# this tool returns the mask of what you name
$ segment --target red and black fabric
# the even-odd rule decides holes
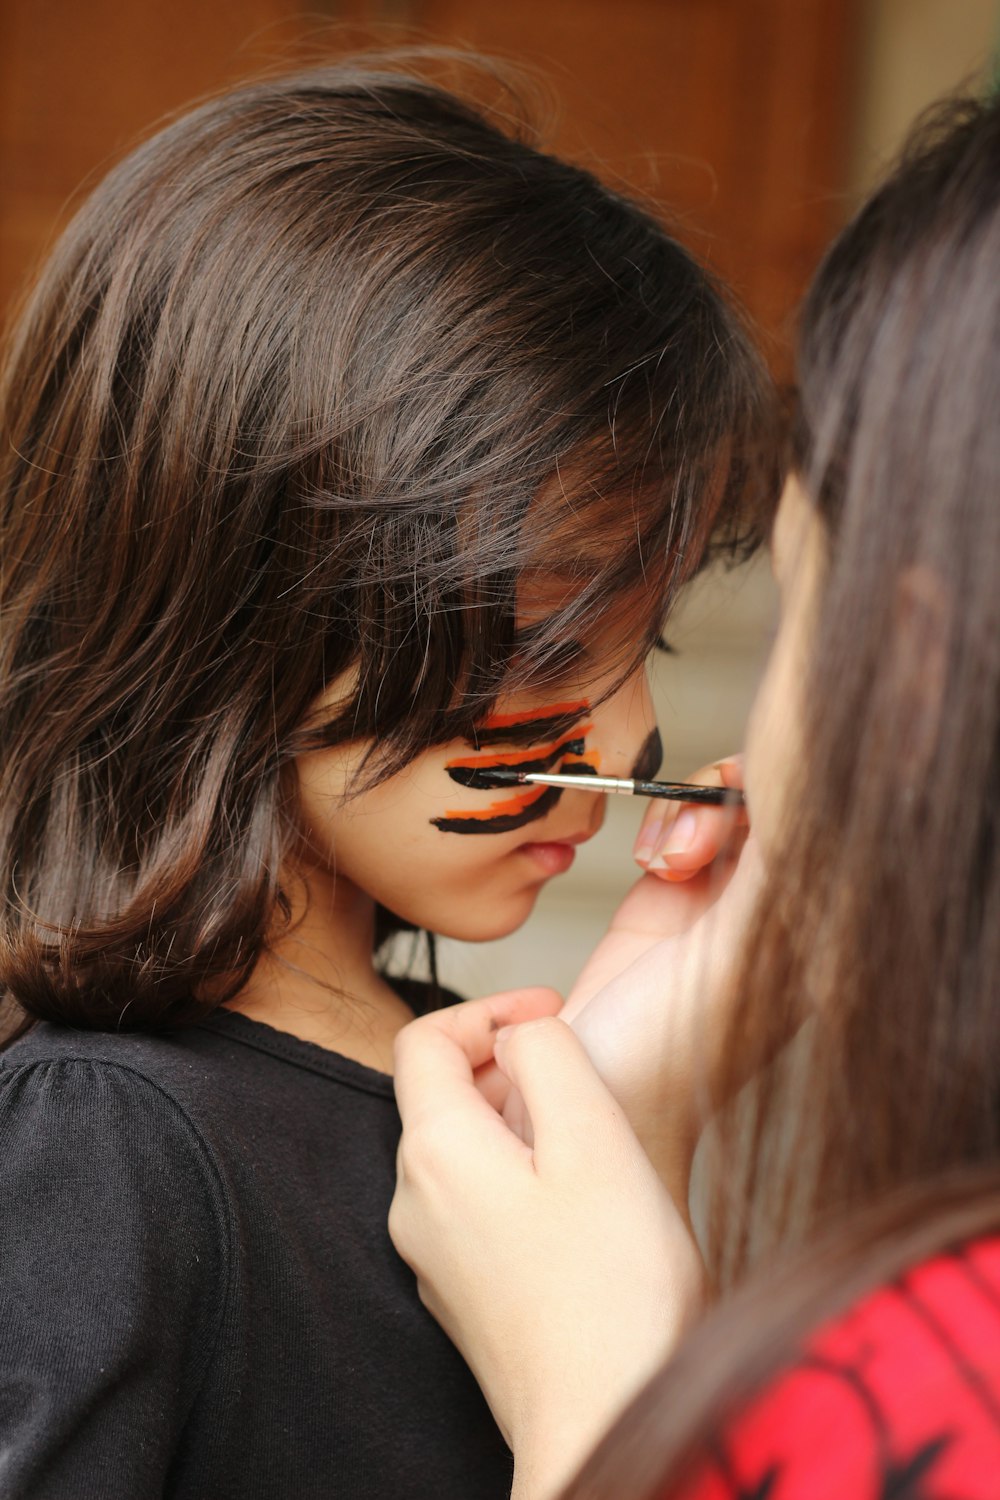
[[[676,1500],[1000,1500],[1000,1237],[989,1237],[926,1262],[868,1296],[810,1337],[800,1358],[782,1370],[713,1444],[710,1460]]]

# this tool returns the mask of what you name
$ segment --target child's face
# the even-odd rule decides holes
[[[302,823],[314,874],[335,877],[337,902],[360,890],[419,927],[464,940],[491,940],[513,931],[528,917],[543,883],[571,867],[576,847],[598,832],[604,817],[604,797],[589,792],[513,786],[484,791],[466,784],[470,772],[497,766],[557,771],[583,765],[612,776],[655,775],[661,757],[645,671],[636,673],[609,699],[592,708],[605,684],[592,668],[542,695],[517,695],[501,700],[478,734],[479,748],[464,740],[428,750],[387,781],[344,802],[343,793],[368,748],[365,742],[303,755],[298,764]]]

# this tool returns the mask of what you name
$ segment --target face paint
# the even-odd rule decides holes
[[[640,750],[629,776],[636,780],[651,780],[655,778],[660,769],[663,758],[663,748],[662,741],[658,728],[653,728]]]
[[[446,769],[449,776],[460,785],[482,789],[492,789],[511,784],[503,777],[496,779],[490,773],[496,770],[527,772],[540,772],[552,769],[570,755],[579,759],[584,756],[586,730],[591,726],[583,726],[580,732],[532,750],[480,755],[447,762]]]
[[[526,741],[535,748],[522,752],[510,750],[502,754],[469,756],[446,763],[449,776],[463,786],[487,789],[504,784],[490,779],[491,770],[543,771],[558,766],[572,768],[576,774],[594,774],[597,769],[597,755],[585,755],[585,736],[591,725],[578,723],[581,716],[589,711],[589,703],[585,700],[576,703],[551,705],[528,713],[493,715],[476,728],[475,737],[477,745]],[[443,817],[430,820],[441,831],[468,834],[496,834],[514,831],[547,815],[562,797],[561,788],[530,788],[490,804],[483,812],[448,811]],[[539,744],[552,735],[559,736]],[[565,733],[570,725],[573,734]]]
[[[562,794],[559,788],[533,788],[529,791],[492,803],[485,813],[453,812],[432,820],[433,825],[443,831],[461,834],[498,834],[516,830],[545,816],[558,802]]]
[[[534,746],[567,733],[571,729],[575,729],[577,734],[586,733],[590,725],[581,726],[579,720],[591,710],[588,699],[575,702],[555,704],[530,712],[491,715],[475,729],[473,742],[477,749],[493,744],[522,744]]]

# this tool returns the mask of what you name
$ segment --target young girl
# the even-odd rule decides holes
[[[592,965],[591,982],[631,945],[632,967],[569,1004],[604,1083],[567,1025],[551,1019],[497,1034],[504,1022],[551,1009],[551,996],[497,997],[417,1022],[401,1035],[397,1081],[405,1125],[393,1233],[422,1276],[424,1297],[466,1351],[516,1449],[518,1500],[551,1497],[700,1310],[703,1271],[685,1224],[691,1143],[703,1119],[796,1033],[792,1051],[720,1119],[707,1163],[706,1258],[712,1292],[730,1294],[660,1371],[565,1492],[567,1500],[886,1500],[886,1496],[995,1500],[1000,1476],[1000,447],[1000,99],[954,106],[926,124],[896,170],[829,252],[805,308],[799,361],[801,404],[794,468],[773,530],[772,557],[782,597],[782,624],[751,722],[744,763],[752,833],[714,907],[707,869],[682,886],[643,881]],[[474,1087],[470,1069],[494,1053],[521,1096],[533,1130],[533,1150],[504,1128]],[[648,867],[691,874],[717,837],[699,809],[701,856],[676,857],[677,825],[646,829]],[[640,1138],[627,1127],[606,1083],[626,1106]],[[441,1149],[442,1122],[462,1149]]]
[[[1,1062],[0,1446],[4,1496],[205,1497],[372,1495],[486,1500],[507,1493],[510,1457],[466,1368],[423,1308],[385,1233],[399,1127],[388,1070],[395,1031],[438,998],[435,987],[387,979],[374,962],[381,938],[402,925],[479,940],[512,931],[601,820],[599,798],[500,789],[488,775],[500,763],[652,774],[660,756],[641,669],[678,587],[701,566],[713,537],[738,548],[753,541],[768,499],[751,483],[756,442],[767,433],[768,390],[756,357],[714,284],[645,212],[424,81],[345,66],[247,86],[196,109],[138,149],[97,190],[59,244],[14,334],[3,383],[0,845],[5,894],[0,967],[12,1042]]]

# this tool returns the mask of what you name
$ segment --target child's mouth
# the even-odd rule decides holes
[[[589,828],[578,833],[569,835],[559,840],[528,842],[519,845],[516,852],[526,854],[549,875],[558,875],[566,872],[573,864],[576,854],[576,847],[591,840],[598,828]]]
[[[565,873],[573,864],[576,851],[572,844],[561,842],[538,842],[519,845],[518,852],[528,855],[547,875],[553,876]]]

